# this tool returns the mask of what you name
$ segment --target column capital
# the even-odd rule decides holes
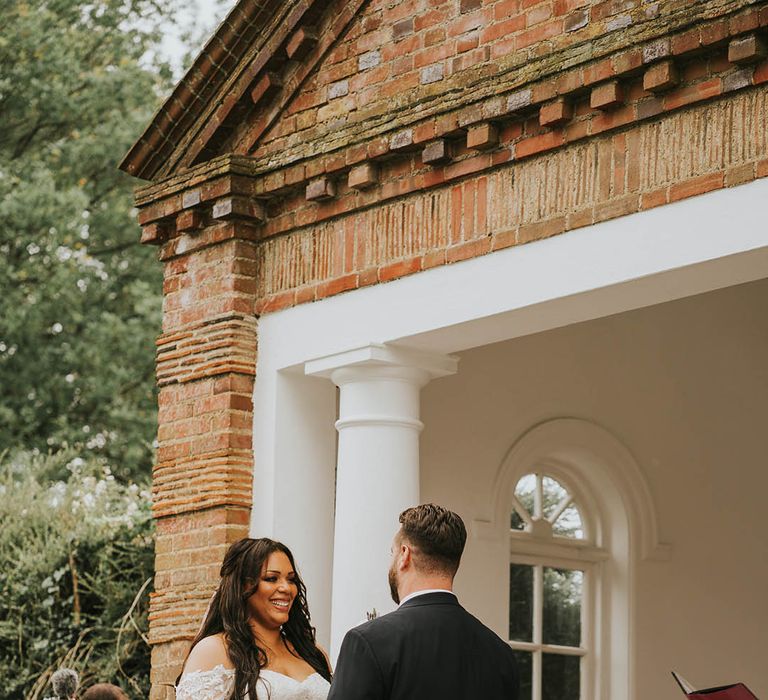
[[[400,346],[372,343],[367,345],[305,362],[305,374],[312,376],[325,377],[337,384],[380,373],[385,376],[393,377],[401,373],[406,377],[411,375],[423,385],[432,379],[446,376],[456,373],[458,364],[458,357],[450,355],[428,352]]]

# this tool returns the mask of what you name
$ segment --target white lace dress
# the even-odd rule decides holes
[[[261,669],[257,690],[258,700],[326,700],[331,685],[316,672],[300,682],[286,675],[267,669]],[[208,671],[195,671],[183,674],[176,689],[176,700],[228,700],[234,687],[235,671],[220,664]]]

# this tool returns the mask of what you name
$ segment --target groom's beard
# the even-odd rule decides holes
[[[390,590],[391,596],[396,605],[400,605],[400,598],[398,592],[396,572],[393,565],[389,570],[388,575],[388,579]]]

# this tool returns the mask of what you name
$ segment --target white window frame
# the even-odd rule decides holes
[[[513,649],[532,653],[532,700],[542,700],[543,661],[542,653],[581,656],[580,675],[580,700],[594,697],[596,665],[595,654],[596,629],[600,619],[597,593],[600,588],[601,564],[609,558],[609,553],[603,548],[594,545],[595,521],[593,514],[585,512],[585,505],[576,497],[572,488],[560,475],[556,476],[548,469],[535,466],[519,477],[523,478],[527,474],[537,475],[536,498],[541,501],[539,476],[554,479],[568,492],[572,502],[576,503],[582,522],[585,537],[577,539],[554,535],[544,538],[527,531],[510,530],[509,563],[534,567],[533,614],[532,626],[533,642],[508,640]],[[581,643],[579,647],[562,646],[543,643],[543,571],[544,567],[579,570],[584,574],[581,610]],[[512,493],[510,503],[517,501],[523,511],[529,512]]]
[[[587,607],[592,621],[592,638],[588,641],[592,659],[586,662],[591,688],[583,700],[637,700],[635,692],[635,570],[637,562],[644,559],[664,560],[669,557],[670,546],[659,541],[653,500],[642,470],[626,447],[606,429],[590,421],[574,418],[555,418],[535,425],[520,435],[503,458],[488,494],[488,515],[472,520],[472,535],[479,547],[504,558],[508,570],[513,534],[516,558],[529,557],[546,564],[571,561],[591,569]],[[588,542],[558,537],[545,540],[519,536],[521,532],[510,528],[513,492],[520,478],[532,471],[540,471],[556,479],[572,494],[579,507]],[[508,592],[505,601],[499,599],[498,604],[508,623]]]

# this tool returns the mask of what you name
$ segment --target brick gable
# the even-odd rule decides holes
[[[208,160],[222,150],[235,124],[240,123],[254,106],[251,94],[258,87],[265,76],[282,71],[290,57],[285,51],[294,34],[305,24],[313,24],[328,4],[323,0],[242,0],[237,3],[141,136],[120,164],[120,168],[137,177],[148,180],[163,179],[195,162]]]
[[[288,147],[267,153],[280,139],[270,139],[283,129],[296,127],[299,119],[288,116],[298,102],[306,107],[301,112],[323,113],[321,105],[305,106],[303,91],[287,107],[273,129],[265,131],[261,157],[226,155],[139,192],[138,199],[146,240],[162,244],[164,258],[204,244],[205,236],[186,230],[190,216],[186,199],[194,200],[200,212],[196,220],[216,220],[225,195],[241,197],[241,207],[259,208],[257,219],[251,218],[253,240],[266,239],[417,193],[446,186],[503,167],[510,167],[532,158],[648,122],[714,100],[730,97],[768,82],[768,61],[758,52],[743,63],[731,59],[734,48],[761,46],[768,21],[768,8],[755,6],[704,19],[658,37],[658,31],[669,29],[669,22],[644,24],[642,32],[653,30],[648,40],[633,44],[617,30],[611,40],[616,50],[597,60],[562,64],[555,73],[541,74],[505,93],[501,79],[495,83],[497,90],[470,104],[462,104],[467,95],[447,94],[429,106],[448,110],[406,125],[398,115],[390,115],[383,134],[364,123],[356,143],[339,136],[341,146],[330,137],[315,142],[303,131],[280,137],[290,143],[300,137],[301,158]],[[365,26],[372,5],[366,5],[354,20],[347,41]],[[314,67],[315,80],[323,74],[325,63]],[[227,236],[225,228],[214,235]],[[368,52],[357,54],[358,63]],[[714,15],[714,3],[707,10]]]
[[[719,0],[648,2],[637,0],[487,0],[467,3],[460,0],[352,1],[293,0],[280,4],[239,2],[120,167],[144,179],[164,178],[225,153],[255,157],[259,171],[300,163],[311,155],[331,152],[437,117],[459,129],[476,118],[471,110],[485,110],[485,116],[504,117],[504,108],[487,104],[490,98],[510,97],[521,87],[560,75],[565,68],[583,67],[587,85],[625,71],[605,69],[610,57],[638,44],[649,44],[701,22],[756,5],[749,0],[730,0],[725,8]],[[723,27],[715,27],[694,46],[685,35],[669,53],[677,55],[723,39]],[[562,79],[558,85],[540,88],[539,98],[565,93]],[[752,23],[747,19],[724,29],[727,34],[745,33]],[[644,61],[625,56],[627,70],[636,70]]]

